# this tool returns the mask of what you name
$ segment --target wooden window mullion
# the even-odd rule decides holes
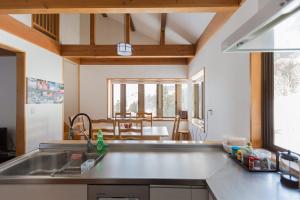
[[[138,111],[139,113],[143,113],[145,109],[145,95],[144,95],[145,93],[144,84],[138,84]]]
[[[121,84],[120,87],[120,112],[122,113],[126,113],[126,84]]]

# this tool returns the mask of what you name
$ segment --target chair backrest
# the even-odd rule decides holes
[[[147,123],[147,122],[151,124],[150,125],[152,128],[153,120],[152,113],[140,112],[136,114],[137,119],[142,120]]]
[[[174,122],[172,134],[172,140],[178,140],[180,139],[178,133],[180,121],[180,116],[178,115],[176,115]]]
[[[99,119],[95,120],[91,120],[92,124],[92,129],[93,135],[97,133],[100,128],[104,135],[106,134],[104,133],[113,133],[109,135],[115,135],[115,130],[116,126],[115,124],[115,120],[109,119]]]
[[[115,113],[115,120],[124,119],[131,119],[131,117],[132,117],[130,112],[128,113]]]
[[[124,133],[136,133],[135,136],[142,136],[143,134],[143,122],[142,120],[126,119],[120,119],[122,120],[118,120],[118,129],[120,138]]]

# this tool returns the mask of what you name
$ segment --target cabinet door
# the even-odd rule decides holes
[[[209,194],[207,189],[192,189],[192,200],[208,200],[209,198]]]
[[[87,185],[71,185],[63,184],[59,185],[53,184],[19,184],[11,184],[9,185],[0,185],[0,199],[15,200],[87,200]]]
[[[155,186],[150,188],[150,200],[191,200],[191,188],[185,187],[155,187]]]

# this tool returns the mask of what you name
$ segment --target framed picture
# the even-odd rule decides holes
[[[32,78],[27,78],[27,104],[62,104],[64,100],[64,84],[57,83],[49,81]]]

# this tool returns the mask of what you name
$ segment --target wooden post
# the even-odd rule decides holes
[[[90,45],[95,45],[95,14],[90,14]]]
[[[125,19],[124,28],[125,34],[124,32],[125,37],[125,41],[126,43],[130,43],[130,14],[125,14]]]

